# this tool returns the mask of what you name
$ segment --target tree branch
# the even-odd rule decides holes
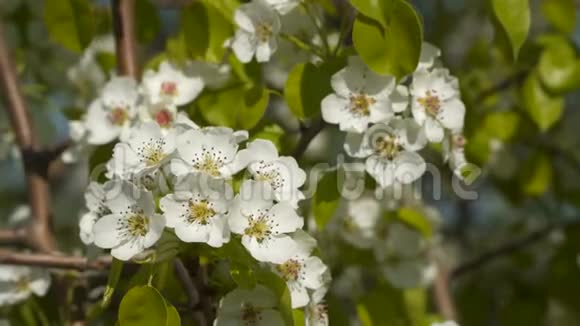
[[[31,266],[36,266],[48,268],[66,269],[70,269],[82,271],[91,269],[92,270],[103,270],[108,268],[112,261],[111,256],[104,256],[91,261],[86,258],[77,256],[62,256],[50,254],[18,253],[7,250],[0,250],[0,264],[20,265]]]
[[[299,140],[297,145],[291,155],[297,160],[300,159],[307,149],[310,143],[327,125],[326,121],[319,119],[312,122],[310,126],[307,127],[301,126],[301,136]]]
[[[445,319],[457,321],[457,313],[453,298],[450,292],[449,274],[446,268],[441,265],[440,263],[436,262],[437,266],[437,273],[436,278],[434,282],[433,289],[436,303],[440,313]]]
[[[6,105],[22,156],[26,178],[28,195],[31,208],[33,221],[27,230],[27,241],[31,247],[42,252],[52,252],[56,250],[56,243],[52,233],[52,222],[49,185],[47,178],[48,164],[41,164],[35,159],[33,154],[41,150],[40,145],[34,132],[33,126],[22,95],[20,89],[15,69],[16,65],[12,61],[4,39],[3,26],[0,26],[0,78],[2,83]]]
[[[132,77],[136,80],[138,80],[140,76],[138,64],[137,47],[135,28],[135,0],[113,0],[112,5],[112,10],[117,62],[117,69],[119,73]]]

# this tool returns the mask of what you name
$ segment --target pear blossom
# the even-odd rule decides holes
[[[127,181],[121,181],[117,186],[107,190],[105,205],[112,213],[98,219],[93,227],[94,244],[100,248],[111,249],[111,255],[120,260],[128,260],[152,246],[160,239],[166,223],[164,216],[155,212],[155,202],[152,193]]]
[[[280,313],[277,309],[279,304],[278,300],[272,291],[261,285],[256,285],[256,287],[250,290],[238,288],[225,295],[219,304],[216,319],[213,324],[216,326],[244,325],[261,326],[283,326],[285,324]]]
[[[391,104],[391,95],[395,87],[395,78],[391,76],[381,76],[371,71],[362,61],[359,57],[349,57],[347,66],[332,76],[331,85],[334,92],[323,99],[321,105],[322,117],[327,123],[339,125],[340,130],[361,133],[367,129],[369,124],[390,120],[394,115],[394,108]]]
[[[416,151],[424,147],[426,143],[426,139],[422,129],[412,119],[396,119],[387,124],[376,124],[363,135],[352,133],[348,134],[344,146],[348,155],[359,158],[366,158],[365,169],[377,182],[381,188],[385,188],[396,183],[408,184],[422,176],[426,169],[426,164],[423,158]]]
[[[298,201],[304,198],[303,194],[297,189],[304,184],[306,177],[306,173],[298,165],[296,161],[293,157],[279,156],[277,149],[273,143],[267,140],[257,139],[246,146],[246,155],[249,155],[248,162],[251,158],[250,164],[246,168],[255,180],[261,181],[269,183],[274,191],[274,196],[277,201],[288,201],[293,207],[297,207]]]
[[[89,145],[87,140],[88,136],[88,132],[85,121],[69,121],[69,137],[72,141],[72,145],[64,151],[61,157],[64,163],[74,163],[80,160],[84,155],[88,153],[91,146]]]
[[[464,135],[458,134],[453,134],[444,141],[443,144],[444,161],[448,162],[450,167],[456,176],[460,178],[464,178],[462,173],[465,167],[469,164],[465,156],[465,149],[466,141]]]
[[[106,215],[112,214],[110,210],[105,204],[106,196],[106,190],[114,188],[121,185],[118,181],[109,181],[103,185],[96,182],[91,182],[87,188],[84,195],[86,207],[87,207],[89,211],[82,215],[79,222],[79,234],[82,242],[86,245],[92,244],[94,240],[93,231],[93,227],[97,220]]]
[[[322,286],[313,292],[310,297],[310,303],[306,306],[304,310],[305,322],[305,326],[328,326],[329,324],[328,309],[326,304],[324,304],[323,300],[328,290],[328,286]]]
[[[301,0],[265,0],[265,4],[266,3],[282,15],[286,15],[300,4]]]
[[[171,155],[175,150],[175,132],[170,131],[167,135],[164,135],[160,126],[154,122],[149,122],[143,124],[139,127],[132,130],[127,142],[122,142],[115,145],[111,162],[107,167],[112,174],[124,178],[144,172],[153,173],[165,163],[169,161]]]
[[[379,223],[382,217],[382,209],[380,204],[370,193],[366,193],[356,199],[343,202],[341,209],[341,218],[340,236],[350,244],[358,248],[364,249],[371,248],[377,240],[377,235],[379,227]]]
[[[422,44],[419,61],[418,65],[416,70],[425,70],[430,69],[434,67],[437,59],[441,56],[441,50],[430,43],[424,41]]]
[[[394,287],[401,288],[410,288],[418,286],[430,281],[434,272],[423,253],[426,244],[425,243],[420,233],[400,223],[394,223],[389,226],[386,241],[378,242],[379,246],[375,247],[375,254],[378,261],[383,263],[383,271],[386,278]]]
[[[11,305],[24,301],[32,295],[43,296],[47,294],[51,282],[50,275],[46,269],[24,266],[4,265],[0,265],[0,306]]]
[[[164,130],[170,129],[175,121],[178,111],[176,106],[170,103],[161,102],[153,103],[148,103],[146,102],[138,107],[138,112],[140,121],[145,122],[149,122],[154,121]]]
[[[247,139],[247,131],[234,131],[228,128],[222,127],[208,127],[195,130],[191,129],[186,131],[177,137],[177,151],[182,161],[178,160],[173,160],[171,164],[171,169],[173,174],[180,176],[193,172],[199,172],[217,178],[228,178],[246,167],[248,158],[244,151],[238,152],[239,143]]]
[[[209,186],[200,174],[189,174],[177,183],[174,189],[174,193],[169,194],[160,199],[160,206],[166,218],[167,226],[175,229],[175,233],[179,239],[185,242],[199,242],[206,243],[213,247],[220,247],[225,243],[229,241],[230,234],[228,229],[226,216],[229,202],[226,197],[226,194],[233,193],[231,187],[222,180],[211,179],[220,192],[208,189]]]
[[[194,100],[200,94],[204,87],[204,82],[200,76],[189,76],[185,74],[177,67],[168,62],[164,61],[159,66],[158,71],[148,70],[143,75],[142,87],[145,94],[151,103],[157,103],[162,102],[177,106],[184,105]]]
[[[233,199],[230,209],[228,222],[232,232],[242,236],[242,243],[252,256],[259,261],[279,264],[283,263],[295,255],[297,248],[296,241],[290,237],[290,233],[302,228],[304,221],[295,211],[292,206],[285,202],[274,204],[272,199],[274,195],[271,186],[267,183],[250,180],[242,182],[240,193]]]
[[[413,116],[419,125],[423,126],[428,140],[432,142],[440,142],[444,139],[444,130],[459,131],[463,128],[465,111],[465,107],[459,96],[459,92],[456,79],[450,76],[447,70],[443,69],[435,69],[431,71],[423,70],[415,72],[413,76],[413,81],[410,87],[410,93],[412,97],[412,108]]]
[[[235,22],[239,27],[232,40],[228,42],[236,56],[241,62],[246,63],[250,62],[255,55],[257,62],[265,62],[269,61],[272,55],[277,49],[277,36],[281,28],[280,19],[276,11],[262,1],[258,0],[243,4],[236,10],[234,17]]]
[[[296,242],[297,246],[295,254],[293,256],[282,263],[274,265],[273,269],[286,283],[290,291],[291,295],[292,308],[298,308],[306,306],[309,303],[310,299],[307,289],[316,290],[324,285],[324,281],[323,276],[328,269],[326,265],[318,257],[310,255],[316,244],[316,240],[303,231],[298,231],[292,236]]]
[[[131,125],[133,119],[136,115],[136,106],[138,99],[137,83],[131,77],[113,77],[104,87],[99,98],[95,99],[90,105],[85,120],[88,134],[87,141],[89,144],[100,145],[108,143],[119,137],[123,140],[128,135]]]

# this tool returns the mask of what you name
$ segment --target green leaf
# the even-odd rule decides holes
[[[571,33],[574,29],[576,22],[576,8],[573,0],[543,0],[542,2],[541,9],[544,15],[549,22],[558,30],[563,33],[567,34]]]
[[[230,274],[235,283],[242,288],[247,289],[251,289],[255,287],[256,283],[256,278],[253,270],[249,267],[247,265],[234,262],[230,263]]]
[[[546,132],[562,117],[564,101],[561,96],[552,96],[544,90],[536,73],[531,73],[523,84],[522,91],[524,105],[526,110],[533,121],[535,122],[542,132]]]
[[[101,304],[102,307],[107,307],[109,304],[113,295],[121,275],[123,268],[123,261],[114,258],[110,268],[107,282],[105,290]]]
[[[158,15],[157,10],[150,0],[138,0],[135,5],[136,27],[136,32],[137,38],[140,42],[144,43],[148,43],[154,40],[159,32],[160,28],[160,20]]]
[[[363,326],[388,326],[411,325],[411,321],[406,310],[405,305],[404,298],[401,291],[393,288],[385,284],[382,284],[372,290],[361,298],[356,307],[358,315]]]
[[[61,0],[57,1],[45,1],[44,19],[51,38],[69,50],[77,52],[81,52],[91,41],[93,37],[93,18],[90,5],[88,0]]]
[[[398,210],[398,219],[413,227],[426,237],[430,238],[433,233],[433,228],[429,220],[425,216],[422,212],[417,209],[410,207],[404,207]]]
[[[225,126],[238,129],[250,129],[257,125],[261,119],[267,107],[269,100],[269,92],[261,86],[246,90],[246,86],[242,85],[216,91],[208,91],[199,97],[198,103],[201,115],[211,124]]]
[[[317,226],[320,230],[323,230],[333,216],[340,202],[340,194],[338,180],[338,170],[330,171],[325,173],[318,183],[317,189],[313,199],[313,210],[314,216]]]
[[[403,0],[393,0],[388,27],[384,27],[378,22],[365,16],[358,15],[355,21],[353,29],[353,40],[355,48],[364,62],[376,73],[384,75],[389,74],[400,78],[413,72],[418,64],[422,42],[422,27],[420,19],[412,5]]]
[[[225,40],[233,35],[233,28],[231,22],[217,9],[208,2],[199,1],[193,2],[184,9],[181,14],[181,32],[183,35],[189,52],[192,58],[197,58],[217,63],[221,61],[226,50],[223,46]]]
[[[332,92],[330,80],[334,73],[344,66],[344,62],[337,63],[331,62],[317,66],[311,63],[301,64],[296,65],[290,73],[285,86],[284,95],[286,101],[290,109],[296,117],[301,119],[310,118],[320,113],[320,104],[324,97]]]
[[[563,93],[574,89],[580,86],[580,62],[577,60],[575,51],[571,44],[565,39],[556,39],[549,43],[541,55],[538,67],[538,72],[544,86],[552,92],[557,93]]]
[[[513,57],[517,58],[520,49],[527,37],[530,26],[530,15],[529,0],[492,0],[492,4],[495,14],[507,35],[510,41],[512,47]]]
[[[107,180],[105,175],[106,169],[106,164],[111,158],[113,154],[113,149],[115,145],[115,141],[107,144],[99,146],[94,151],[91,155],[89,159],[89,165],[90,181],[96,181],[103,182]]]
[[[270,124],[262,126],[257,130],[253,130],[250,140],[252,141],[256,139],[263,139],[270,140],[277,147],[278,151],[282,152],[282,139],[285,133],[285,132],[279,125],[275,124]]]
[[[233,22],[234,18],[234,14],[235,12],[241,4],[241,0],[202,0],[206,3],[214,8],[228,20],[228,21]]]
[[[303,310],[301,309],[294,309],[293,312],[294,326],[304,326],[306,325],[305,320],[305,315]]]
[[[483,126],[484,129],[487,134],[493,137],[503,141],[507,141],[512,138],[515,134],[519,125],[520,120],[520,116],[515,112],[492,112],[486,115],[484,119]]]
[[[281,279],[278,275],[268,270],[263,268],[258,271],[256,276],[260,283],[266,286],[275,293],[279,300],[279,310],[286,325],[289,326],[294,326],[293,316],[293,312],[291,302],[291,297],[290,292],[287,286],[285,281]]]
[[[140,287],[136,287],[129,290],[122,300],[119,309],[119,325],[122,326],[154,326],[165,325],[167,322],[167,314],[165,300],[155,288],[148,286],[144,286]]]
[[[355,9],[360,13],[379,22],[384,28],[388,27],[388,21],[390,16],[389,11],[391,9],[394,2],[393,0],[350,0],[350,2]]]
[[[167,315],[166,326],[181,326],[181,319],[179,314],[176,308],[172,305],[168,303],[166,303],[166,311]]]
[[[530,159],[526,160],[522,169],[521,179],[522,187],[522,191],[529,196],[542,196],[548,189],[552,180],[552,168],[550,160],[545,154],[538,153]]]

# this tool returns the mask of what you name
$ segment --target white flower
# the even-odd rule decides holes
[[[220,302],[214,326],[252,325],[253,326],[282,326],[285,324],[280,313],[277,309],[279,302],[273,293],[267,288],[258,284],[256,287],[250,290],[242,289],[238,288],[227,294]]]
[[[194,100],[200,94],[204,87],[204,83],[200,76],[187,76],[178,68],[168,62],[164,61],[159,66],[158,71],[148,70],[144,73],[142,85],[145,93],[152,103],[164,102],[178,106],[184,105]]]
[[[435,322],[430,325],[432,326],[458,326],[460,325],[456,322],[451,320],[443,322]]]
[[[363,135],[352,133],[346,135],[345,150],[349,156],[361,158],[368,157],[365,164],[365,168],[368,174],[372,176],[382,188],[398,183],[406,184],[411,183],[423,175],[426,169],[426,164],[423,158],[415,151],[424,147],[426,142],[422,129],[411,119],[396,119],[387,124],[376,124]]]
[[[375,253],[379,262],[384,262],[383,271],[386,278],[394,287],[401,288],[412,288],[423,284],[427,282],[432,272],[431,268],[423,254],[424,244],[421,234],[400,223],[394,223],[389,226],[386,241],[378,243],[381,246],[376,247]]]
[[[255,55],[257,62],[265,62],[269,61],[272,55],[277,49],[277,36],[280,30],[280,20],[278,15],[272,8],[260,1],[254,1],[249,3],[243,4],[236,10],[234,19],[239,28],[236,32],[234,38],[229,42],[233,51],[239,60],[244,63],[250,62]]]
[[[441,56],[441,50],[433,45],[427,42],[423,42],[422,44],[419,61],[418,65],[416,70],[425,70],[433,68],[437,59]]]
[[[334,93],[329,95],[322,100],[321,105],[322,117],[326,122],[339,125],[340,130],[361,133],[365,131],[370,123],[387,121],[393,117],[395,107],[392,106],[390,97],[395,87],[395,78],[390,76],[380,76],[373,72],[357,57],[349,57],[349,65],[332,76],[331,83]]]
[[[378,224],[382,217],[382,209],[379,201],[377,200],[368,193],[356,199],[349,201],[345,201],[343,206],[344,212],[342,218],[342,224],[340,229],[340,233],[343,238],[352,245],[362,249],[371,248],[377,239]]]
[[[165,131],[171,128],[176,119],[177,111],[177,107],[170,103],[160,102],[154,103],[150,103],[146,102],[141,105],[138,108],[139,117],[142,122],[149,122],[154,121]]]
[[[311,256],[311,252],[316,245],[316,241],[306,233],[302,231],[297,231],[292,237],[296,241],[297,247],[296,253],[289,259],[280,264],[276,264],[273,269],[286,283],[290,290],[291,296],[292,308],[298,308],[306,306],[309,303],[310,299],[307,289],[316,290],[324,285],[323,275],[328,269],[326,265],[321,261],[319,257]]]
[[[87,140],[89,144],[100,145],[105,144],[112,141],[119,136],[122,140],[127,135],[132,121],[136,113],[136,104],[138,99],[137,84],[131,77],[113,77],[104,87],[99,98],[95,99],[90,105],[86,117],[86,127],[88,132],[88,136]]]
[[[182,161],[174,160],[171,165],[172,173],[178,176],[184,175],[193,172],[199,172],[217,178],[227,179],[247,166],[247,156],[244,151],[238,152],[238,143],[247,139],[247,132],[243,131],[235,132],[228,128],[222,127],[206,127],[206,128],[195,130],[188,130],[177,137],[177,150]]]
[[[206,243],[213,247],[220,247],[229,240],[230,236],[226,216],[229,203],[225,196],[232,193],[231,187],[222,180],[209,179],[197,174],[190,174],[177,183],[173,193],[167,195],[161,199],[160,206],[166,218],[167,226],[175,229],[175,233],[183,242],[199,242]]]
[[[296,243],[289,234],[303,227],[303,220],[288,203],[284,202],[273,204],[273,191],[268,183],[247,180],[242,183],[240,192],[233,201],[230,209],[228,222],[232,232],[242,235],[242,243],[254,258],[259,261],[280,264],[292,257],[296,252]]]
[[[453,171],[456,176],[462,179],[464,178],[463,173],[465,167],[469,164],[465,156],[465,148],[466,142],[465,137],[461,134],[451,134],[443,143],[443,147],[444,161],[448,162],[450,167]]]
[[[44,269],[24,266],[0,265],[0,306],[9,305],[24,301],[33,294],[40,296],[44,296],[47,292],[50,286],[51,280],[48,271]]]
[[[285,15],[287,14],[300,4],[301,0],[265,0],[265,4],[266,3],[281,14],[281,15]]]
[[[190,61],[185,63],[184,69],[184,73],[188,76],[196,76],[202,79],[207,89],[216,90],[222,88],[230,80],[231,76],[231,66],[224,64],[220,64],[202,61]]]
[[[91,148],[87,141],[88,136],[88,132],[84,121],[69,121],[69,137],[73,144],[68,148],[63,153],[61,157],[64,163],[74,163],[86,157],[86,156]]]
[[[269,183],[274,191],[274,196],[277,201],[288,201],[293,207],[297,207],[298,201],[304,198],[303,194],[297,189],[304,184],[306,178],[306,174],[298,165],[294,158],[285,156],[280,157],[276,148],[272,142],[267,140],[258,139],[247,144],[245,155],[248,155],[248,163],[247,169],[255,180]]]
[[[103,185],[96,182],[90,182],[84,195],[86,206],[89,211],[81,216],[79,223],[79,234],[82,242],[86,245],[92,244],[94,240],[93,231],[93,227],[96,221],[102,217],[111,213],[110,209],[105,205],[106,195],[106,190],[114,188],[121,185],[118,181],[109,181]]]
[[[93,227],[94,242],[96,246],[107,249],[111,247],[111,256],[121,260],[128,260],[155,244],[162,234],[165,224],[165,217],[155,213],[155,202],[151,193],[128,182],[123,181],[116,187],[107,190],[105,205],[113,212],[100,218]]]
[[[424,127],[427,138],[433,142],[441,142],[444,137],[444,130],[458,131],[463,128],[465,111],[465,107],[459,96],[459,92],[456,79],[449,76],[447,70],[441,69],[436,69],[432,71],[421,70],[414,73],[413,77],[413,81],[410,87],[410,93],[412,97],[412,109],[413,115],[418,124]]]
[[[107,167],[112,174],[124,178],[144,172],[148,174],[153,173],[167,161],[175,150],[175,132],[170,131],[165,137],[161,128],[156,122],[149,122],[143,124],[138,128],[132,130],[127,142],[122,142],[115,145],[111,162]]]
[[[102,70],[97,61],[97,56],[101,54],[107,54],[114,55],[115,48],[114,39],[112,35],[96,36],[83,53],[78,63],[70,67],[67,71],[67,76],[71,81],[79,86],[83,90],[99,89],[106,81],[107,72]]]
[[[329,321],[327,305],[323,301],[325,295],[328,290],[327,286],[323,286],[311,293],[310,301],[309,305],[304,309],[305,322],[305,326],[329,326]]]

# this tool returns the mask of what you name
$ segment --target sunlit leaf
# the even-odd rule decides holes
[[[94,27],[90,4],[88,0],[60,0],[58,1],[45,1],[44,17],[47,28],[52,39],[71,51],[81,52],[92,40]]]
[[[537,74],[531,73],[526,80],[522,88],[522,92],[523,100],[526,110],[531,118],[536,123],[540,130],[544,132],[551,128],[555,123],[559,121],[563,112],[564,101],[562,97],[550,95],[546,90],[544,90],[538,78]]]
[[[519,51],[526,39],[530,28],[530,15],[529,0],[492,0],[492,4],[495,14],[507,35],[510,41],[514,58],[518,58]]]
[[[129,290],[122,300],[119,309],[119,325],[122,326],[153,326],[166,325],[167,321],[167,314],[165,301],[161,294],[154,288],[149,286],[143,286],[141,287],[136,287]]]

